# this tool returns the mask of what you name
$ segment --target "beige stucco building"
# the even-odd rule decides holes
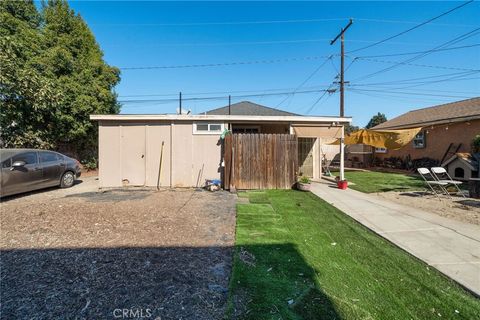
[[[322,145],[342,136],[343,125],[351,122],[351,118],[286,115],[262,115],[208,114],[200,115],[178,115],[174,114],[156,115],[92,115],[90,119],[98,122],[99,131],[99,177],[100,187],[117,187],[126,185],[137,186],[156,186],[158,181],[162,187],[195,187],[202,186],[206,179],[220,179],[223,168],[221,135],[226,128],[235,133],[287,133],[296,134],[299,138],[299,154],[302,173],[318,179],[321,175]]]

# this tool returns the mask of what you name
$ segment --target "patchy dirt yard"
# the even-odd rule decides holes
[[[71,189],[53,189],[5,199],[1,204],[0,252],[1,282],[1,319],[49,319],[58,318],[96,319],[123,318],[179,319],[221,319],[225,311],[235,229],[235,196],[225,192],[208,192],[189,189],[179,190],[112,190],[97,192],[96,177],[88,177]]]
[[[444,196],[438,198],[435,196],[422,192],[385,192],[376,194],[379,197],[405,205],[414,207],[445,217],[472,224],[480,225],[480,199],[464,198],[456,196],[451,199]]]

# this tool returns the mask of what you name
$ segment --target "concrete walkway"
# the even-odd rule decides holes
[[[330,182],[323,181],[312,184],[312,192],[324,200],[336,207],[373,231],[432,266],[470,290],[480,296],[480,226],[462,223],[414,208],[384,200],[373,194],[366,194],[351,189],[345,190],[338,189]]]

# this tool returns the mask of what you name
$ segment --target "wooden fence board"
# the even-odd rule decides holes
[[[228,189],[232,188],[249,190],[254,189],[289,189],[295,184],[298,167],[298,142],[296,136],[288,134],[234,134],[225,136],[224,147],[225,175],[224,186]]]

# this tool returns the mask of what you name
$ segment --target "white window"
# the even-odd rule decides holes
[[[418,133],[413,140],[413,147],[418,149],[425,148],[426,144],[426,138],[425,131],[422,131]]]
[[[382,148],[375,148],[375,153],[387,153],[388,148],[387,150],[387,148],[380,147]]]
[[[217,123],[197,122],[199,123],[194,123],[193,128],[193,134],[221,134],[224,130],[224,124],[222,123]]]

